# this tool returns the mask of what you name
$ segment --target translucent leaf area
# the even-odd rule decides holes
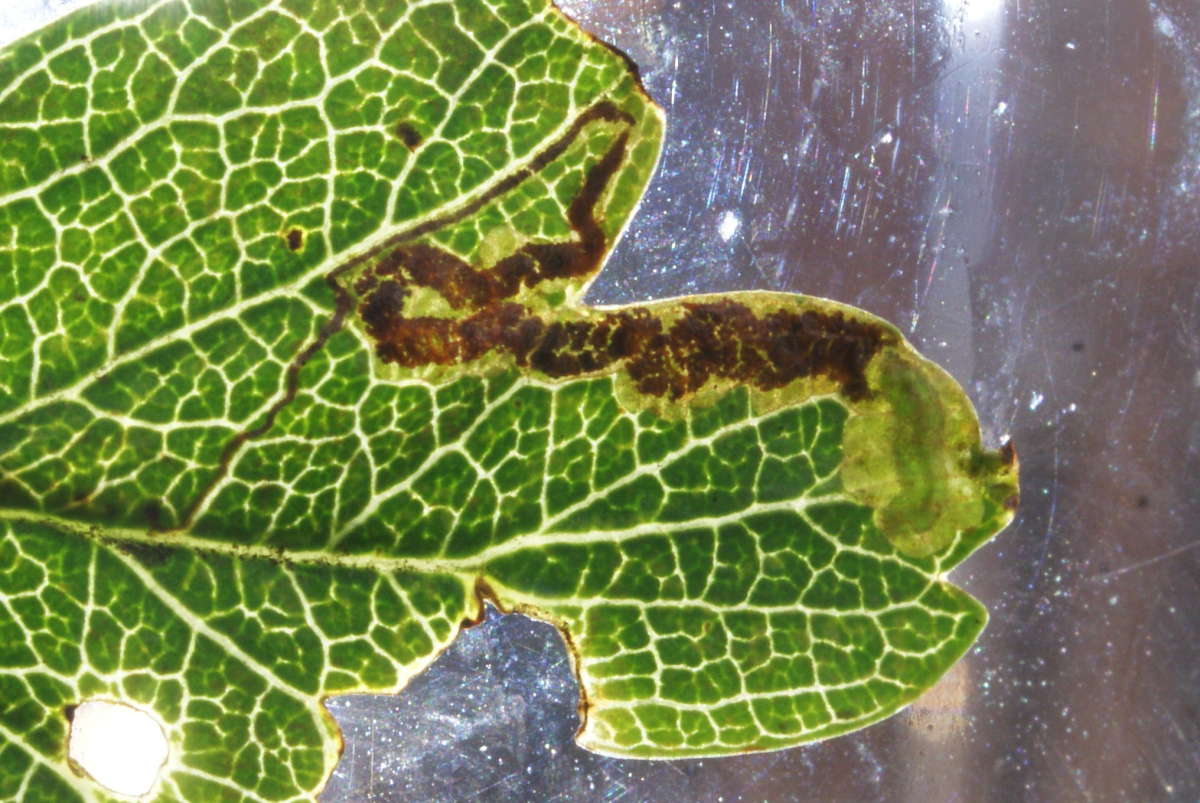
[[[491,603],[553,621],[562,631],[582,685],[580,744],[607,754],[666,759],[781,748],[850,731],[892,714],[934,683],[977,638],[987,613],[943,575],[1006,524],[1016,503],[1015,455],[983,451],[973,410],[961,390],[886,323],[854,308],[803,296],[756,292],[685,298],[632,307],[590,308],[581,300],[653,173],[664,125],[626,58],[586,35],[544,0],[125,0],[88,7],[0,51],[0,799],[105,800],[110,795],[67,759],[68,714],[87,700],[112,700],[155,715],[170,748],[151,798],[163,800],[296,800],[313,798],[338,760],[341,739],[320,700],[347,691],[398,691]]]

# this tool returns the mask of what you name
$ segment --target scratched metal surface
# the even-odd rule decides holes
[[[1195,0],[727,0],[564,0],[563,7],[589,29],[630,53],[670,117],[669,145],[639,216],[591,294],[596,301],[623,302],[689,292],[759,287],[808,292],[854,303],[896,321],[926,353],[951,370],[976,401],[988,442],[1012,436],[1021,457],[1024,500],[1016,523],[953,576],[992,609],[992,622],[977,647],[930,696],[905,713],[861,733],[809,747],[731,759],[650,763],[601,758],[573,746],[575,685],[554,630],[519,616],[494,616],[466,634],[400,697],[335,698],[327,705],[345,730],[347,747],[324,801],[527,800],[1155,800],[1200,798],[1200,194],[1200,7]],[[3,0],[0,39],[9,39],[77,1]]]

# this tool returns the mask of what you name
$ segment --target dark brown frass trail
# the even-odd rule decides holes
[[[422,243],[401,246],[381,257],[374,270],[359,281],[355,289],[361,294],[369,293],[379,280],[403,288],[412,285],[434,290],[456,309],[484,307],[517,294],[522,286],[532,287],[548,280],[584,277],[597,271],[604,256],[606,241],[603,231],[594,216],[594,208],[609,181],[622,164],[629,136],[621,134],[598,163],[589,170],[584,186],[568,208],[568,221],[580,239],[571,242],[530,244],[490,268],[478,270],[457,256],[435,246]],[[368,325],[373,325],[371,314],[377,316],[383,305],[369,297],[360,308]],[[383,291],[397,298],[397,290]]]
[[[597,203],[624,160],[629,134],[619,135],[599,162],[590,167],[582,187],[568,209],[568,220],[578,239],[560,243],[529,244],[489,268],[476,269],[454,254],[427,243],[402,244],[380,257],[375,267],[356,282],[361,317],[383,361],[411,368],[469,362],[495,350],[510,353],[518,364],[557,378],[591,373],[621,362],[642,394],[677,399],[699,390],[712,378],[739,380],[766,390],[778,388],[799,377],[824,376],[837,382],[848,399],[866,396],[865,367],[880,348],[897,338],[879,326],[850,319],[839,313],[779,310],[759,317],[749,307],[731,300],[683,302],[680,315],[668,325],[646,308],[636,307],[572,321],[547,321],[511,300],[520,290],[549,280],[585,277],[600,269],[607,241],[595,213]],[[435,290],[453,309],[473,312],[463,318],[405,317],[402,309],[413,287]]]
[[[463,320],[435,318],[393,319],[382,298],[395,299],[400,291],[394,283],[384,283],[364,305],[364,318],[379,341],[377,351],[382,360],[412,368],[430,364],[447,365],[474,360],[495,349],[513,354],[518,365],[531,367],[551,377],[562,378],[599,371],[621,361],[641,393],[677,399],[701,389],[711,378],[743,381],[764,390],[777,389],[798,378],[822,376],[836,381],[847,398],[858,400],[868,395],[865,368],[876,352],[896,338],[878,327],[849,319],[838,313],[778,311],[759,317],[746,306],[731,301],[683,302],[680,318],[668,326],[644,308],[633,308],[585,320],[547,323],[515,303],[492,304]]]

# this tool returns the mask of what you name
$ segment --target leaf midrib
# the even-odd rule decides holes
[[[630,539],[682,530],[714,528],[744,520],[748,516],[781,512],[803,512],[808,506],[848,501],[843,495],[834,494],[761,504],[722,515],[702,517],[676,522],[649,522],[641,526],[604,531],[536,531],[519,535],[486,548],[476,555],[462,558],[434,557],[405,557],[331,552],[327,547],[300,550],[286,549],[260,544],[244,544],[218,540],[184,531],[156,532],[141,528],[93,524],[59,515],[13,508],[0,508],[0,521],[22,521],[46,525],[98,542],[118,546],[125,544],[158,548],[182,549],[230,557],[257,559],[287,564],[328,566],[337,568],[477,575],[484,573],[489,563],[524,550],[609,543],[617,544]],[[840,545],[839,549],[854,552],[866,551]]]

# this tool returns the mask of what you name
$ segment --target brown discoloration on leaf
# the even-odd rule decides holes
[[[178,529],[189,529],[193,527],[196,516],[206,500],[229,472],[232,459],[237,455],[244,443],[258,438],[271,429],[279,412],[295,398],[299,388],[300,371],[325,345],[332,336],[340,331],[352,307],[352,299],[338,284],[338,273],[342,268],[326,277],[326,283],[337,300],[334,312],[317,333],[316,338],[291,361],[285,373],[285,388],[253,427],[240,431],[226,445],[222,452],[217,468],[183,515]]]
[[[767,391],[780,388],[797,379],[820,376],[833,380],[850,400],[867,396],[866,366],[881,347],[896,342],[896,337],[881,327],[834,312],[778,310],[761,316],[744,304],[729,300],[683,302],[678,317],[668,323],[646,308],[633,308],[569,320],[547,320],[511,300],[527,288],[549,281],[589,276],[598,270],[608,245],[595,208],[625,159],[629,132],[619,133],[600,160],[592,165],[566,213],[576,238],[566,242],[528,244],[490,267],[477,269],[459,257],[427,241],[400,245],[379,257],[375,267],[356,282],[359,313],[382,361],[408,368],[469,362],[493,352],[508,353],[516,363],[557,379],[589,374],[621,364],[641,394],[678,399],[700,391],[711,379],[741,381]],[[404,303],[415,287],[434,291],[453,309],[471,313],[463,317],[406,317]],[[584,115],[611,121],[620,118],[609,109],[592,110]]]
[[[895,342],[895,337],[881,328],[834,313],[780,310],[759,316],[747,306],[731,301],[682,304],[682,315],[669,326],[645,308],[632,308],[580,320],[548,322],[515,303],[493,303],[462,320],[430,317],[404,318],[401,312],[403,297],[395,283],[383,282],[360,307],[369,332],[378,340],[377,352],[381,360],[408,368],[469,362],[494,351],[508,352],[521,367],[530,367],[556,379],[592,373],[622,362],[638,390],[646,395],[678,399],[698,391],[713,378],[742,381],[764,390],[778,389],[797,379],[821,376],[835,381],[849,399],[867,396],[866,366],[879,349]]]
[[[460,622],[460,629],[470,629],[479,625],[486,619],[486,607],[489,603],[501,613],[506,614],[513,612],[511,608],[507,608],[501,601],[499,596],[483,576],[476,576],[472,590],[472,595],[475,600],[475,610],[473,615],[467,616]]]
[[[431,218],[397,233],[379,245],[366,251],[340,266],[332,274],[339,277],[358,266],[383,259],[389,251],[399,245],[415,242],[427,235],[470,217],[497,198],[504,195],[543,170],[566,152],[587,126],[597,122],[633,126],[634,118],[610,101],[604,100],[596,103],[580,114],[564,134],[537,154],[524,166],[513,171],[469,203],[443,215]]]
[[[395,128],[395,134],[404,144],[410,150],[416,150],[423,143],[424,138],[414,126],[406,122],[399,122]]]
[[[166,523],[167,519],[165,511],[161,504],[155,500],[151,500],[144,503],[142,507],[142,516],[149,530],[153,532],[162,532],[166,527]]]
[[[408,295],[408,290],[402,283],[388,280],[378,285],[359,309],[361,317],[370,329],[376,331],[387,331],[402,318],[404,301]]]
[[[606,239],[594,211],[599,198],[624,160],[628,139],[626,132],[618,136],[603,158],[589,169],[583,186],[568,208],[568,221],[578,237],[577,241],[558,243],[532,243],[487,269],[479,270],[450,252],[427,243],[403,245],[381,256],[372,274],[405,288],[410,285],[435,290],[454,309],[479,309],[516,295],[522,286],[532,287],[545,281],[589,276],[598,269],[605,253]],[[356,289],[361,293],[370,291],[377,280],[369,273],[360,280]],[[363,306],[364,320],[372,301],[369,297]]]
[[[289,250],[296,252],[302,248],[304,240],[303,233],[300,229],[294,228],[287,232],[285,238]]]
[[[1015,477],[1018,464],[1018,456],[1015,446],[1012,441],[1008,439],[1000,448],[997,454],[1002,465],[1008,470],[1012,472],[1012,476]],[[1014,512],[1020,507],[1020,497],[1019,488],[1003,499],[1002,504],[1006,510]]]
[[[122,542],[114,545],[117,549],[133,558],[147,568],[152,568],[160,566],[170,560],[173,554],[172,550],[161,544],[142,544],[134,542]]]
[[[579,692],[577,711],[580,721],[576,734],[577,739],[587,728],[593,703],[589,695],[588,686],[582,675],[583,660],[581,651],[574,638],[570,627],[562,623],[557,623],[556,629],[562,638],[568,654],[569,659]]]

